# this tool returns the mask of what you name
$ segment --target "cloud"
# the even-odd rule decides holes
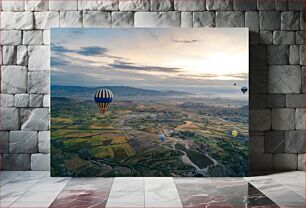
[[[193,39],[188,40],[182,39],[176,39],[172,37],[171,38],[172,42],[179,43],[191,43],[200,42],[203,40]]]
[[[95,46],[93,47],[82,47],[80,50],[76,51],[78,54],[88,56],[100,55],[105,54],[109,52],[110,51],[106,48]]]
[[[52,57],[51,60],[51,65],[52,67],[59,66],[66,66],[72,63],[68,61],[63,59],[60,57]]]

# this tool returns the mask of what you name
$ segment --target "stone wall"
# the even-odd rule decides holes
[[[1,69],[1,146],[0,150],[3,169],[8,170],[49,170],[49,154],[50,126],[49,122],[50,92],[49,86],[50,60],[50,27],[228,27],[248,27],[250,31],[250,159],[250,168],[252,172],[260,171],[303,170],[304,152],[304,85],[304,9],[303,0],[171,0],[42,0],[2,0],[1,23],[2,64]]]

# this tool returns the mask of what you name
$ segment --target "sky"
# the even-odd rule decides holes
[[[221,94],[239,94],[236,88],[248,85],[248,30],[244,28],[195,28],[191,29],[171,28],[166,29],[148,28],[134,28],[126,29],[120,28],[91,29],[53,28],[51,32],[51,85],[79,86],[128,86],[149,89],[186,91],[194,93]]]

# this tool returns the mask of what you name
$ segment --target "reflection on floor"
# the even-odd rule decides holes
[[[1,190],[0,207],[14,207],[23,208],[27,207],[36,208],[50,207],[55,208],[85,208],[89,207],[96,208],[136,208],[140,207],[159,208],[207,208],[221,208],[229,207],[233,208],[252,207],[270,208],[277,207],[285,207],[300,208],[305,207],[305,172],[291,172],[258,177],[236,178],[156,178],[153,177],[139,178],[50,178],[48,172],[35,172],[11,171],[11,172],[1,172]]]

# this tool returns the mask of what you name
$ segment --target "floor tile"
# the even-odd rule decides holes
[[[109,198],[107,202],[106,208],[143,208],[145,205],[144,192],[111,192],[109,196]]]
[[[113,192],[144,192],[144,178],[140,177],[117,177],[116,179],[115,177],[111,190]]]

